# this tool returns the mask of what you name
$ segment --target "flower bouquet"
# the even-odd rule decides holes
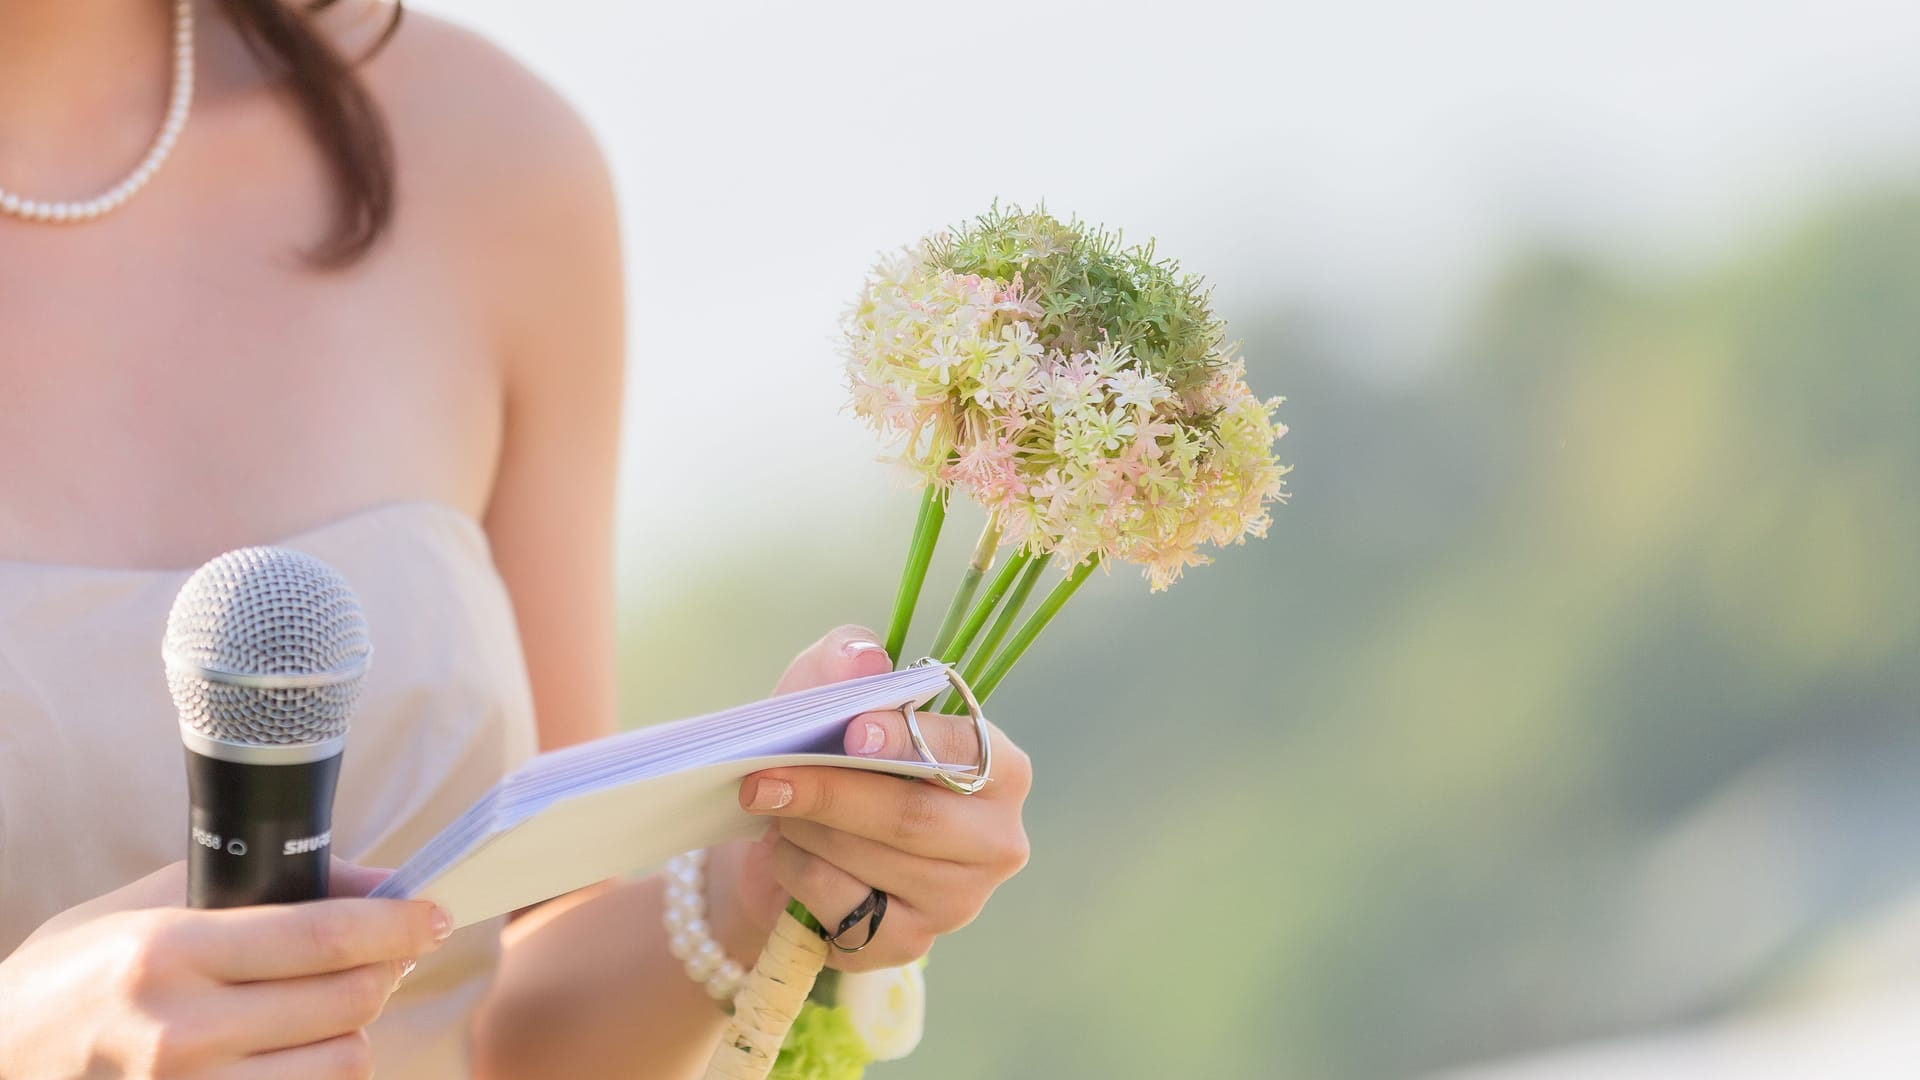
[[[1094,569],[1120,562],[1139,566],[1154,592],[1169,587],[1185,569],[1211,561],[1204,549],[1264,535],[1288,470],[1272,454],[1285,428],[1272,418],[1282,399],[1255,397],[1204,283],[1145,246],[1128,246],[1114,233],[1033,211],[996,208],[962,227],[929,237],[877,267],[844,322],[852,408],[890,444],[890,455],[922,489],[920,508],[887,632],[886,650],[899,663],[950,499],[959,491],[986,508],[987,521],[927,653],[957,667],[983,703]],[[799,903],[791,905],[736,1000],[735,1015],[709,1068],[708,1077],[825,1080],[854,1077],[881,1053],[858,1036],[870,1024],[844,1007],[806,999],[827,956],[816,921]],[[1063,573],[1032,612],[1021,617],[1051,563]],[[958,711],[957,695],[941,711]]]

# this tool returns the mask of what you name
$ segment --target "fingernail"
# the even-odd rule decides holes
[[[842,648],[843,654],[856,661],[876,652],[885,655],[885,650],[883,646],[875,642],[862,640],[856,640],[845,643]]]
[[[765,811],[782,809],[793,800],[793,786],[787,781],[763,777],[756,786],[748,809]]]
[[[416,969],[417,963],[413,960],[406,960],[394,984],[394,990],[398,990],[400,986],[409,975]]]
[[[436,905],[430,916],[430,929],[435,943],[444,942],[453,930],[453,922],[451,916],[442,908]]]
[[[864,723],[864,741],[856,748],[855,753],[861,756],[872,756],[879,753],[884,748],[886,741],[886,733],[882,725],[870,720]]]

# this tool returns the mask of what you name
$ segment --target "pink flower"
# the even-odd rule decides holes
[[[1253,398],[1239,357],[1216,351],[1185,373],[1182,393],[1099,324],[1074,319],[1073,309],[1017,273],[1008,281],[938,269],[925,245],[882,265],[844,317],[851,408],[891,442],[889,457],[922,483],[962,489],[991,512],[1005,542],[1071,563],[1090,556],[1139,564],[1154,589],[1167,587],[1188,567],[1208,562],[1200,548],[1262,535],[1270,525],[1269,505],[1284,500],[1286,468],[1275,460],[1272,447],[1287,429],[1272,419],[1279,401]],[[1042,230],[1033,241],[1054,254],[1067,250],[1063,232]]]

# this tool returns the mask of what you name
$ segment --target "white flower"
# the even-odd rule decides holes
[[[1150,412],[1161,402],[1175,397],[1172,390],[1150,372],[1128,369],[1106,377],[1105,385],[1113,395],[1113,404],[1125,408],[1136,408]]]
[[[920,359],[924,367],[933,371],[939,382],[944,384],[951,381],[951,369],[963,363],[965,359],[959,342],[953,333],[940,333],[934,339],[931,350]]]
[[[924,1030],[926,1006],[924,977],[920,966],[916,963],[900,967],[860,973],[841,973],[835,1003],[847,1009],[853,1027],[876,1061],[892,1061],[907,1056],[920,1042]]]

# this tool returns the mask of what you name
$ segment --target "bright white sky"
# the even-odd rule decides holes
[[[794,527],[829,533],[893,494],[866,433],[843,412],[833,327],[875,254],[1004,199],[1035,202],[1161,240],[1162,250],[1213,279],[1226,318],[1278,301],[1309,302],[1346,315],[1389,374],[1406,370],[1488,265],[1528,235],[1565,234],[1639,260],[1697,259],[1827,194],[1920,172],[1920,12],[1899,0],[1624,0],[1578,5],[1525,0],[1316,4],[1215,0],[1034,0],[970,7],[894,2],[624,4],[562,0],[429,0],[422,4],[487,32],[562,88],[602,134],[619,179],[628,245],[634,354],[623,497],[630,586],[645,594],[640,565],[747,545],[771,505]],[[1294,401],[1287,421],[1311,425],[1311,403]]]

